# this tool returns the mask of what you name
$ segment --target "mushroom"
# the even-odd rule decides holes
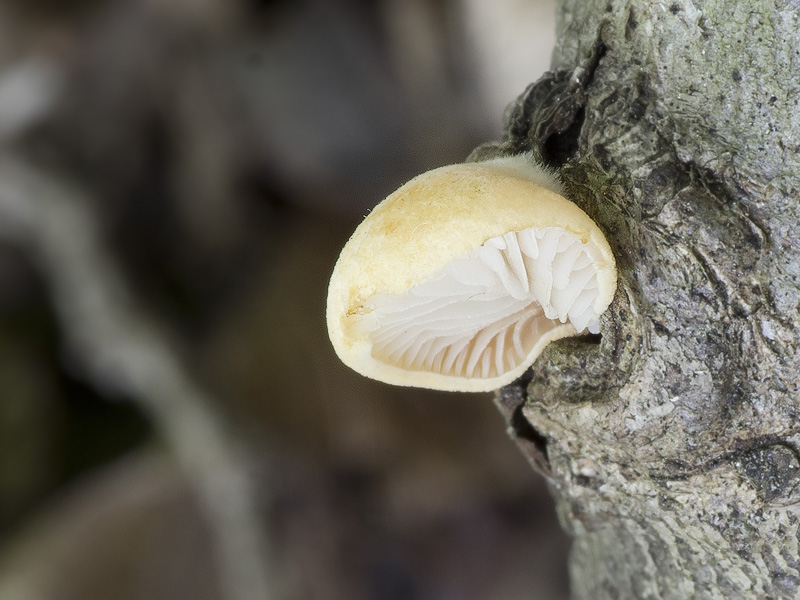
[[[529,154],[447,166],[417,176],[382,201],[358,227],[340,254],[330,281],[327,302],[328,331],[336,353],[345,364],[365,376],[393,384],[454,391],[488,391],[507,384],[522,375],[551,341],[585,332],[599,333],[599,316],[611,303],[616,287],[616,269],[613,254],[599,227],[578,207],[567,199],[556,175],[535,162]]]

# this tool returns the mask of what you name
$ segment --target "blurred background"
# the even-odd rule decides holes
[[[502,109],[547,69],[554,38],[553,0],[0,0],[0,600],[268,600],[463,600],[566,599],[566,544],[545,486],[509,439],[489,394],[443,394],[391,387],[363,379],[339,364],[327,340],[323,313],[327,280],[339,250],[365,213],[402,182],[423,170],[462,160],[478,144],[501,137]]]

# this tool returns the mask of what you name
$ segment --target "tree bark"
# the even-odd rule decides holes
[[[472,158],[529,150],[560,171],[572,198],[603,228],[618,260],[619,284],[614,303],[601,319],[601,338],[564,340],[551,345],[534,366],[530,378],[502,390],[496,399],[523,451],[549,481],[562,525],[574,539],[570,561],[573,599],[793,598],[800,594],[799,378],[800,362],[798,191],[800,180],[800,5],[796,0],[678,0],[668,3],[645,0],[561,0],[553,70],[526,91],[508,111],[506,140],[478,149]]]

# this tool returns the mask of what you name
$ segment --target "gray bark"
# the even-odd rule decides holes
[[[550,483],[561,521],[573,540],[570,564],[573,598],[800,598],[799,384],[800,360],[798,190],[800,183],[800,4],[795,0],[678,0],[668,3],[645,0],[562,0],[559,9],[559,39],[550,73],[523,94],[507,115],[507,139],[476,151],[473,158],[529,150],[560,170],[572,197],[605,231],[618,261],[619,285],[615,300],[601,321],[601,339],[567,340],[552,344],[533,367],[531,379],[503,389],[497,398],[523,451]]]

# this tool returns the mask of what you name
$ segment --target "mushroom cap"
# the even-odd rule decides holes
[[[345,364],[366,376],[392,384],[456,391],[490,391],[520,377],[550,341],[598,327],[596,317],[608,307],[616,289],[616,271],[613,253],[598,226],[578,207],[558,193],[560,186],[554,176],[526,155],[443,167],[415,177],[381,202],[358,227],[340,254],[330,281],[327,303],[328,331],[336,353]]]

